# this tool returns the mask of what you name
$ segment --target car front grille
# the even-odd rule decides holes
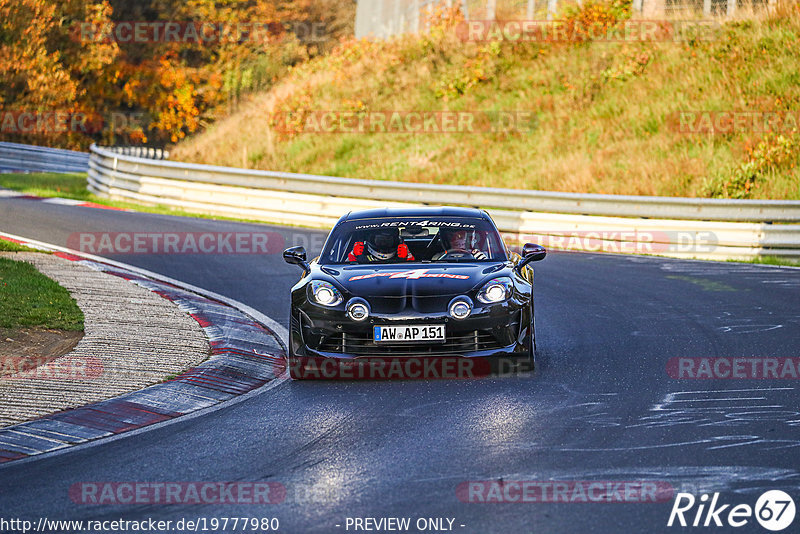
[[[377,344],[369,334],[359,334],[337,333],[328,337],[321,343],[319,350],[325,352],[350,354],[368,356],[395,356],[399,357],[430,356],[452,356],[469,352],[500,349],[504,347],[489,330],[474,330],[469,332],[455,336],[448,336],[446,342],[440,343]]]

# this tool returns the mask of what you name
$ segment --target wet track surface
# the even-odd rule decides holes
[[[34,519],[172,519],[206,517],[278,517],[283,532],[344,532],[347,517],[412,517],[452,518],[455,532],[666,532],[673,499],[658,503],[462,503],[455,489],[464,481],[653,481],[695,494],[719,492],[724,503],[752,505],[765,489],[783,489],[800,502],[800,400],[797,379],[685,380],[670,377],[667,362],[678,357],[797,357],[800,338],[800,270],[610,255],[554,253],[536,266],[536,319],[539,354],[535,373],[475,380],[286,382],[274,389],[218,411],[97,446],[0,468],[0,516]],[[322,244],[323,232],[55,205],[20,199],[0,199],[0,230],[64,246],[73,232],[280,231],[288,245],[305,244],[312,252]],[[275,255],[131,255],[110,257],[235,298],[286,325],[288,321],[288,291],[301,272]],[[89,505],[73,503],[68,492],[75,482],[272,481],[287,488],[286,502],[272,505]],[[740,531],[767,532],[752,521]]]

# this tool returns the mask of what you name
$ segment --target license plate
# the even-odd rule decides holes
[[[445,325],[404,325],[402,326],[374,326],[374,340],[376,343],[429,342],[445,342]]]

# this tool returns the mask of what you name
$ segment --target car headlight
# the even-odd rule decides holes
[[[324,281],[311,281],[311,292],[315,301],[324,306],[335,306],[342,302],[343,298],[341,293],[331,283]]]
[[[499,277],[486,283],[477,294],[477,299],[484,304],[491,304],[501,302],[506,300],[511,296],[513,281],[508,277]]]

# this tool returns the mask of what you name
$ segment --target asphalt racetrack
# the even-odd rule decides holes
[[[535,373],[470,380],[364,381],[292,381],[222,409],[97,445],[0,468],[0,516],[27,519],[115,520],[170,520],[231,517],[278,518],[281,532],[355,532],[355,518],[410,518],[413,533],[418,525],[467,533],[590,533],[704,531],[767,532],[751,517],[746,527],[690,528],[666,527],[677,492],[719,494],[719,503],[753,505],[766,489],[786,490],[800,505],[800,400],[797,377],[754,379],[692,379],[675,375],[677,358],[797,358],[800,338],[800,269],[581,253],[553,253],[535,266],[536,321],[539,352]],[[320,249],[325,232],[58,205],[23,199],[1,199],[0,230],[65,247],[78,232],[127,232],[276,231],[287,246],[305,244],[312,256]],[[234,298],[287,325],[289,289],[300,276],[299,268],[285,264],[280,254],[151,254],[105,255]],[[81,504],[70,498],[70,487],[83,482],[278,482],[286,488],[285,501],[275,504]],[[576,483],[645,481],[673,491],[665,498],[592,503],[573,494]],[[478,502],[490,493],[459,491],[472,480],[483,488],[514,488],[517,481],[566,482],[571,491],[541,502]],[[685,517],[694,521],[697,505]]]

